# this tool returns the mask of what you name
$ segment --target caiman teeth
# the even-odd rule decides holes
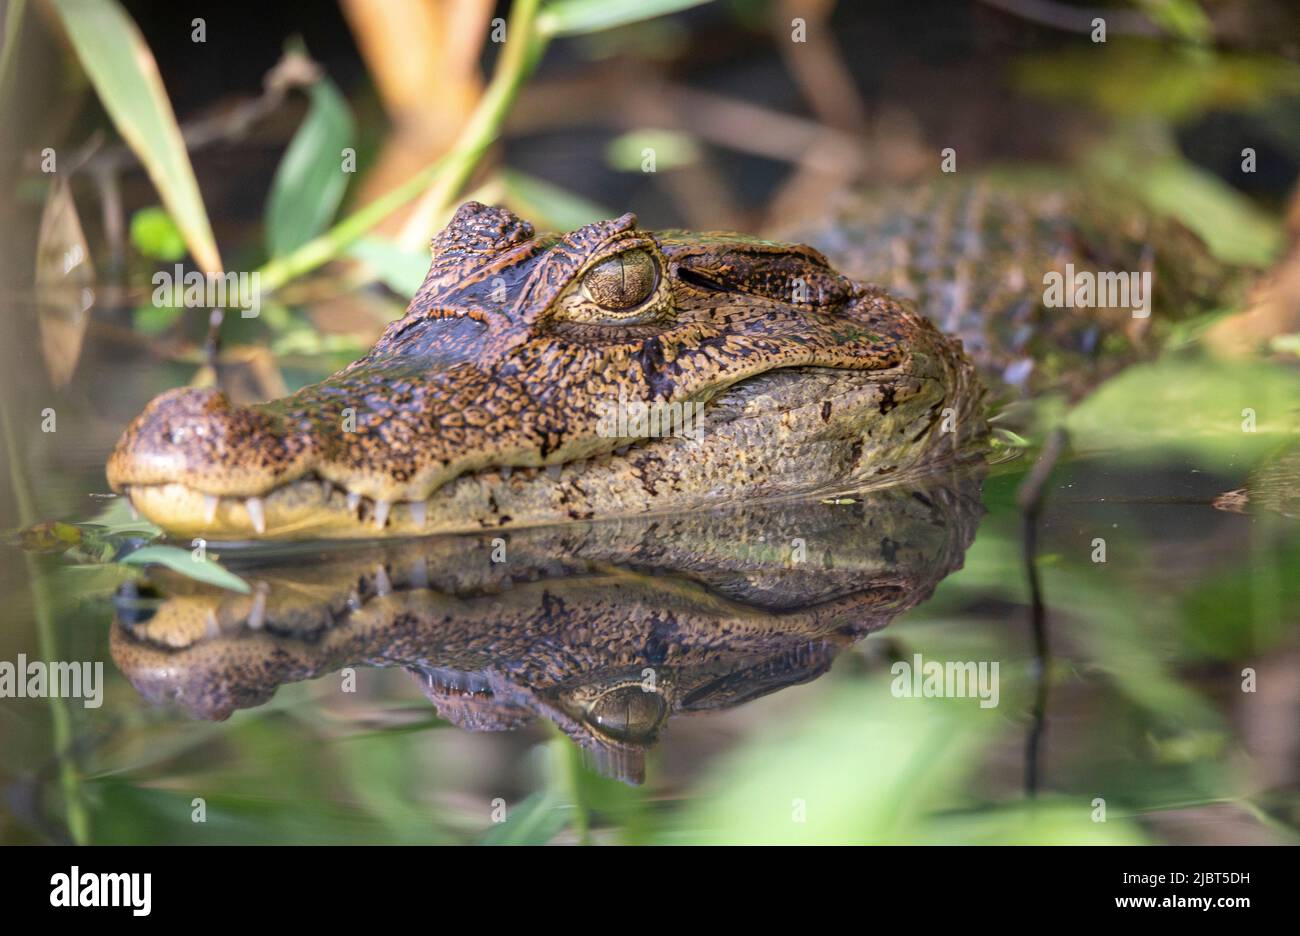
[[[350,490],[342,483],[311,476],[286,482],[264,494],[246,496],[241,494],[221,495],[176,485],[182,489],[177,495],[188,499],[191,521],[196,535],[249,532],[265,537],[269,529],[283,527],[279,498],[286,488],[292,488],[301,501],[315,501],[327,510],[339,512],[341,505],[346,505],[346,512],[358,526],[383,531],[394,528],[401,534],[416,534],[426,530],[439,505],[431,499],[376,499],[359,491]],[[583,473],[608,461],[613,453],[607,451],[600,454],[545,466],[500,465],[485,469],[480,476],[488,483],[508,482],[513,478],[515,484],[533,484],[544,478],[551,482]],[[137,503],[151,509],[154,501],[142,499],[142,491],[157,491],[157,485],[123,486],[122,494],[135,517],[141,516]],[[243,531],[238,519],[247,516],[248,531]],[[433,498],[441,489],[435,489],[428,497]],[[617,450],[625,453],[630,445]]]
[[[253,630],[260,630],[265,622],[267,595],[268,588],[259,585],[256,590],[250,610],[247,617],[247,626]]]
[[[266,529],[264,503],[260,497],[251,497],[246,500],[245,503],[250,522],[254,529],[259,535],[263,535]]]
[[[428,684],[432,689],[456,695],[487,696],[492,695],[490,685],[485,677],[479,674],[438,668],[425,668],[424,673]]]

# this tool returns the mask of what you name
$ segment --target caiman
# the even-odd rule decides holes
[[[640,516],[358,546],[296,547],[270,565],[236,550],[227,561],[254,585],[244,596],[158,569],[147,586],[124,585],[110,642],[112,658],[141,694],[154,703],[176,703],[196,717],[219,719],[268,701],[281,684],[317,678],[348,667],[401,667],[409,672],[443,718],[469,730],[513,730],[540,718],[552,722],[593,755],[596,768],[631,783],[643,780],[645,755],[672,717],[722,710],[824,674],[841,651],[930,596],[938,582],[961,565],[981,515],[979,471],[963,469],[858,495],[849,503],[758,503],[658,517]]]
[[[368,354],[333,376],[277,401],[240,407],[214,389],[177,389],[155,399],[125,432],[108,462],[108,481],[147,517],[173,534],[227,540],[398,536],[540,524],[641,513],[667,514],[731,502],[860,489],[915,477],[983,451],[989,397],[1053,384],[1077,394],[1118,362],[1146,350],[1151,326],[1217,303],[1225,274],[1190,232],[1122,201],[1055,184],[1004,185],[984,179],[862,196],[801,237],[815,246],[801,246],[734,234],[642,231],[631,213],[560,235],[539,232],[507,210],[467,202],[433,241],[431,268],[403,318],[391,323]],[[1046,308],[1044,276],[1069,270],[1153,273],[1154,293],[1146,318],[1126,308]],[[646,432],[635,408],[663,413],[672,431]],[[682,412],[702,416],[693,432],[680,432]]]

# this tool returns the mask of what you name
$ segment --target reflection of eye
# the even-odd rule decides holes
[[[599,698],[587,709],[587,721],[602,732],[616,740],[627,741],[645,741],[653,738],[666,714],[666,703],[659,693],[645,691],[638,683],[607,692]]]
[[[657,264],[653,257],[643,249],[632,249],[612,256],[591,268],[583,277],[581,289],[585,297],[602,308],[619,311],[628,310],[640,305],[654,293],[659,277]]]

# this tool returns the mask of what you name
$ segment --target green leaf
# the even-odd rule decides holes
[[[606,149],[607,162],[614,168],[626,172],[642,172],[647,149],[652,151],[656,170],[666,170],[698,162],[700,154],[699,147],[694,138],[687,134],[670,130],[649,128],[631,131],[611,140]]]
[[[1202,8],[1198,0],[1137,0],[1137,4],[1149,18],[1167,32],[1193,43],[1200,44],[1208,43],[1213,37],[1213,24]]]
[[[210,272],[221,271],[222,265],[208,217],[183,140],[153,56],[132,20],[115,0],[51,0],[80,61],[115,127],[146,169],[171,217],[175,220],[198,264]]]
[[[625,25],[701,5],[708,0],[623,0],[617,4],[605,0],[556,0],[546,5],[538,17],[537,25],[540,32],[552,36],[560,36],[592,33]]]
[[[430,260],[427,251],[412,252],[405,250],[393,242],[379,237],[368,237],[353,243],[347,250],[348,255],[365,263],[383,283],[395,292],[409,299],[413,296],[422,284],[429,269]]]
[[[130,238],[132,243],[141,254],[149,258],[167,261],[178,261],[186,255],[186,245],[184,236],[166,210],[157,205],[139,210],[132,217],[130,225]]]
[[[997,710],[980,709],[976,700],[895,698],[889,678],[877,678],[853,687],[838,687],[817,711],[769,726],[763,734],[719,760],[702,795],[691,798],[678,827],[688,841],[725,844],[833,844],[902,843],[931,838],[933,817],[954,804],[961,795],[966,777],[977,769],[981,755],[1005,729],[1005,720]],[[1003,697],[1002,705],[1015,704]]]
[[[310,109],[286,151],[273,179],[267,205],[266,224],[267,247],[271,257],[281,257],[304,244],[324,230],[334,216],[346,190],[348,177],[342,166],[343,150],[353,145],[356,131],[353,117],[343,96],[327,77],[309,86]]]
[[[1011,63],[1015,83],[1031,94],[1081,102],[1100,111],[1123,118],[1153,117],[1175,122],[1189,121],[1214,110],[1243,111],[1261,108],[1272,100],[1284,100],[1300,89],[1300,68],[1285,59],[1183,46],[1162,41],[1116,37],[1103,44],[1024,55]]]
[[[132,514],[128,499],[124,496],[117,496],[107,503],[101,511],[88,523],[81,526],[95,527],[107,535],[127,533],[137,533],[143,536],[154,537],[161,536],[162,530],[148,521]]]
[[[501,845],[539,845],[549,843],[568,823],[572,808],[564,803],[562,797],[550,792],[539,792],[531,795],[522,802],[509,808],[506,821],[497,825],[483,837],[482,844]]]
[[[536,225],[541,225],[556,230],[573,230],[586,224],[615,216],[616,212],[567,190],[531,175],[511,170],[503,170],[498,175],[504,186],[504,202],[518,214],[529,219]]]
[[[1245,196],[1212,174],[1179,158],[1170,158],[1151,165],[1149,171],[1128,177],[1145,202],[1157,212],[1176,218],[1202,238],[1214,256],[1227,263],[1267,267],[1278,256],[1284,243],[1283,230],[1279,222],[1260,210]]]
[[[1296,400],[1300,398],[1300,377],[1293,370],[1266,362],[1228,362],[1197,354],[1173,354],[1151,363],[1134,366],[1107,382],[1068,414],[1066,422],[1074,448],[1082,453],[1109,452],[1119,460],[1143,463],[1156,452],[1166,461],[1174,452],[1193,457],[1199,466],[1239,472],[1271,452],[1279,444],[1296,436]]]
[[[133,310],[133,328],[138,333],[152,336],[161,334],[174,325],[185,310],[178,306],[165,306],[143,305]]]
[[[140,566],[158,564],[198,581],[241,593],[248,594],[251,590],[247,582],[230,572],[209,557],[197,558],[188,550],[166,545],[148,545],[138,549],[119,560],[123,564]]]

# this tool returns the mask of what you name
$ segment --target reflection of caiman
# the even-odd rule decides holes
[[[404,318],[390,325],[370,353],[336,375],[281,400],[241,408],[214,390],[175,390],[155,400],[129,427],[107,465],[110,483],[172,534],[222,539],[385,536],[501,527],[688,509],[818,490],[847,490],[916,475],[979,449],[985,433],[983,393],[971,361],[996,385],[1090,381],[1141,343],[1147,325],[1220,299],[1219,271],[1192,234],[1110,199],[1102,201],[1050,186],[1020,190],[960,182],[908,194],[866,199],[819,229],[795,233],[824,248],[847,275],[840,275],[814,250],[734,235],[639,231],[631,214],[559,236],[539,233],[507,211],[467,203],[433,243],[433,266]],[[1152,320],[1133,319],[1126,308],[1044,310],[1044,274],[1071,266],[1081,271],[1154,271]],[[705,407],[705,432],[697,439],[609,431],[611,409],[619,404]],[[891,296],[915,299],[924,318]]]
[[[443,717],[472,730],[510,730],[537,716],[547,718],[595,755],[600,768],[631,782],[643,777],[644,754],[670,716],[724,708],[821,675],[841,649],[929,596],[940,579],[960,566],[980,516],[977,478],[967,475],[861,495],[852,501],[748,506],[725,511],[575,524],[506,532],[494,546],[493,535],[448,537],[329,553],[319,561],[291,560],[245,572],[258,588],[246,597],[159,573],[167,600],[156,606],[122,603],[112,637],[112,656],[142,695],[155,702],[174,700],[199,717],[219,719],[267,700],[281,684],[320,676],[350,665],[400,666],[410,670]]]

